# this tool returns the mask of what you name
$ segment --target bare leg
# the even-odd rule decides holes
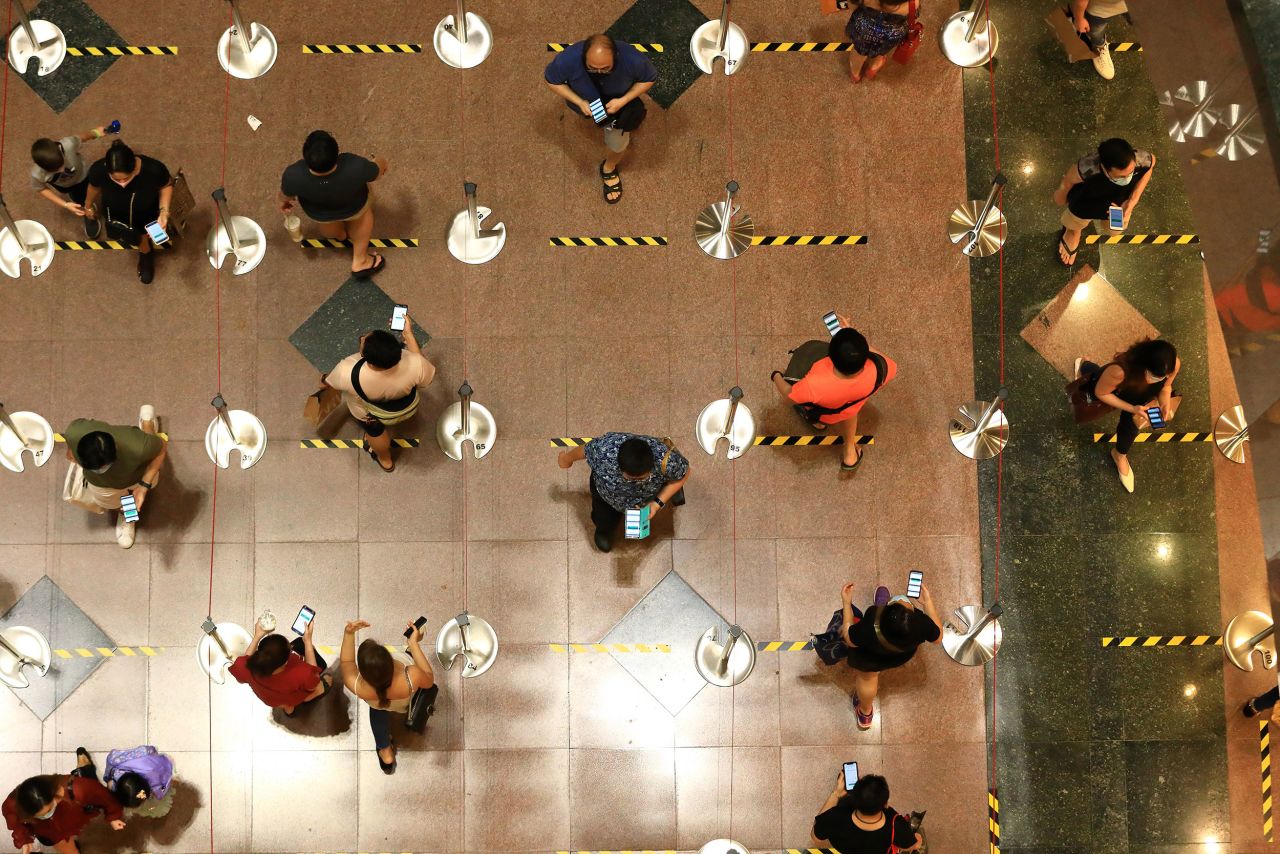
[[[850,74],[852,81],[856,83],[861,82],[862,78],[861,72],[864,65],[867,61],[867,58],[858,53],[854,50],[849,50],[849,57]]]
[[[886,62],[886,56],[878,56],[869,60],[864,73],[865,78],[869,80],[874,79],[876,75]]]
[[[352,248],[352,271],[354,272],[371,267],[375,263],[368,253],[368,247],[373,228],[374,218],[371,204],[362,215],[348,223],[348,227]]]
[[[388,765],[395,761],[395,746],[393,745],[388,748],[377,750],[377,754],[382,761]]]
[[[1117,466],[1117,469],[1121,475],[1127,475],[1131,469],[1127,455],[1120,453],[1112,448],[1111,454]]]
[[[387,429],[380,436],[372,437],[367,434],[365,435],[366,447],[374,452],[377,456],[379,463],[385,468],[392,466],[391,447],[391,434]]]
[[[54,844],[54,850],[60,854],[79,854],[79,849],[74,838],[74,839],[64,840]]]
[[[338,221],[334,222],[324,222],[318,223],[319,229],[321,233],[324,237],[341,240],[345,240],[348,236],[347,227],[347,223],[343,221]]]
[[[853,465],[860,458],[863,448],[857,445],[854,438],[857,434],[858,415],[854,416],[835,425],[836,432],[842,437],[844,443],[842,447],[842,463],[847,466]]]
[[[1058,249],[1060,258],[1064,264],[1070,266],[1074,261],[1075,252],[1078,248],[1083,232],[1079,229],[1064,228],[1064,232],[1062,236]]]
[[[857,671],[855,681],[855,692],[858,699],[858,705],[864,714],[872,714],[874,701],[878,694],[879,672],[865,672]]]

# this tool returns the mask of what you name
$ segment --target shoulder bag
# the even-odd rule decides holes
[[[676,450],[675,443],[671,437],[663,437],[662,443],[666,446],[667,450],[660,463],[659,469],[665,481],[667,471],[667,464],[672,452]],[[686,495],[682,486],[673,496],[669,504],[673,507],[683,506],[686,502]]]
[[[411,697],[408,711],[406,717],[406,727],[413,732],[420,734],[424,732],[428,719],[434,711],[434,706],[439,690],[439,685],[432,685],[432,687],[424,689],[416,689]]]
[[[105,512],[93,499],[82,467],[77,462],[70,462],[64,482],[63,499],[68,502],[94,513],[101,514]]]
[[[872,390],[866,395],[835,408],[823,407],[813,403],[793,404],[793,408],[807,421],[814,423],[818,422],[821,416],[836,414],[866,400],[880,389],[888,378],[888,365],[884,357],[877,353],[870,351],[868,359],[876,368],[876,377]],[[802,379],[816,362],[828,356],[829,342],[810,341],[791,351],[792,358],[783,377],[788,383],[793,385]],[[822,355],[817,355],[820,348]]]
[[[1114,411],[1112,406],[1097,399],[1094,395],[1096,384],[1106,366],[1098,371],[1075,379],[1065,385],[1065,391],[1073,412],[1075,423],[1082,424],[1096,420]]]
[[[921,44],[923,25],[918,19],[918,0],[910,0],[908,13],[907,36],[896,48],[893,54],[894,60],[901,64],[907,64]]]

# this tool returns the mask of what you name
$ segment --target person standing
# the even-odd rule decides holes
[[[432,705],[438,692],[431,664],[421,649],[422,628],[412,623],[408,624],[407,654],[391,653],[386,647],[371,639],[364,640],[356,651],[355,633],[371,624],[361,620],[346,623],[340,654],[340,662],[345,688],[369,706],[369,718],[380,768],[387,775],[394,774],[397,766],[395,741],[390,732],[391,714],[407,715],[415,691],[422,690],[432,692],[426,701]]]
[[[1069,267],[1074,265],[1083,230],[1094,220],[1107,220],[1111,206],[1119,206],[1123,212],[1123,224],[1126,229],[1132,213],[1151,179],[1157,159],[1150,152],[1133,148],[1125,139],[1111,138],[1100,143],[1096,151],[1083,157],[1069,168],[1053,196],[1056,204],[1065,206],[1061,218],[1062,228],[1059,233],[1058,255],[1063,264]]]
[[[287,167],[282,175],[279,200],[281,212],[289,214],[297,203],[308,217],[319,224],[322,235],[328,238],[351,241],[352,247],[351,271],[359,279],[369,278],[385,268],[385,259],[381,254],[367,252],[374,222],[370,184],[387,174],[389,167],[387,159],[373,156],[367,158],[349,153],[340,153],[336,139],[326,131],[316,129],[307,136],[302,149],[303,158]]]
[[[843,854],[884,854],[891,851],[913,851],[920,849],[923,839],[912,829],[909,817],[897,813],[888,804],[890,794],[886,779],[878,774],[859,777],[852,790],[846,790],[843,772],[837,777],[836,785],[815,817],[812,831],[813,841],[818,847],[833,849]]]
[[[1096,71],[1103,79],[1112,80],[1116,74],[1105,33],[1114,18],[1128,15],[1128,9],[1125,0],[1070,0],[1069,7],[1075,29],[1094,52],[1092,63]]]
[[[327,374],[322,377],[322,382],[343,393],[349,412],[364,425],[366,451],[385,472],[394,472],[395,465],[391,455],[392,435],[386,428],[408,420],[419,410],[421,390],[427,388],[434,379],[436,368],[423,356],[412,330],[412,320],[406,313],[403,334],[404,348],[388,330],[373,330],[361,337],[359,352],[343,359]]]
[[[684,502],[677,498],[689,476],[688,460],[667,441],[650,436],[616,432],[609,432],[583,446],[560,452],[557,462],[562,469],[569,469],[576,461],[585,459],[590,469],[591,518],[594,525],[594,543],[599,550],[606,553],[611,550],[618,526],[627,510],[647,507],[650,519],[669,503],[677,506]]]
[[[293,715],[297,706],[323,696],[332,683],[332,677],[323,676],[328,664],[315,650],[313,642],[313,630],[315,622],[314,618],[308,622],[301,637],[289,642],[281,635],[269,632],[259,623],[255,624],[255,633],[247,651],[232,663],[228,671],[237,681],[248,685],[255,695],[267,706],[282,709],[285,715]]]
[[[139,254],[137,272],[140,282],[149,284],[154,280],[155,264],[154,247],[146,226],[154,222],[163,230],[167,230],[173,186],[172,174],[161,161],[135,152],[120,139],[115,139],[103,158],[89,167],[89,183],[84,204],[85,216],[96,218],[100,212],[106,222],[108,238],[137,246]]]
[[[24,854],[33,854],[37,843],[51,847],[60,854],[78,854],[77,838],[93,817],[101,812],[114,830],[124,830],[123,807],[96,778],[96,773],[80,770],[93,767],[82,748],[76,752],[81,755],[79,773],[64,775],[41,775],[26,779],[14,789],[4,801],[1,810],[16,847]]]
[[[874,79],[890,54],[909,37],[909,0],[855,0],[856,5],[844,30],[853,44],[849,54],[850,75],[853,83]]]
[[[84,206],[89,188],[88,172],[80,151],[81,143],[100,138],[119,127],[117,122],[110,127],[100,126],[76,135],[69,135],[59,139],[41,138],[32,143],[31,154],[34,163],[30,175],[30,184],[38,195],[82,218],[86,237],[95,241],[101,232],[101,223],[95,216],[88,216]]]
[[[123,496],[131,495],[140,514],[148,496],[157,484],[161,469],[167,456],[167,442],[157,434],[154,408],[148,404],[140,408],[138,427],[113,426],[94,419],[75,419],[64,431],[67,460],[81,468],[87,494],[84,506],[96,508],[96,512],[119,511]],[[123,512],[118,512],[115,530],[118,545],[127,549],[135,543],[137,521],[127,521]]]
[[[629,43],[617,42],[608,35],[597,34],[564,49],[545,67],[544,78],[548,86],[586,119],[593,120],[591,102],[601,100],[605,116],[595,122],[603,128],[606,153],[599,169],[604,199],[608,204],[615,204],[621,199],[623,188],[618,168],[630,143],[631,135],[645,119],[646,111],[640,96],[652,88],[659,76],[652,62]]]

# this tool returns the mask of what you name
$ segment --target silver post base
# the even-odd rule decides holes
[[[467,631],[467,650],[463,649],[462,631],[455,618],[443,624],[437,636],[435,650],[437,659],[446,670],[452,669],[457,660],[465,662],[460,672],[463,678],[474,678],[486,672],[496,661],[499,645],[495,630],[486,620],[472,615],[467,615],[469,620]]]
[[[21,473],[25,469],[23,457],[24,451],[30,453],[37,466],[43,466],[51,459],[54,442],[54,430],[48,421],[34,412],[19,411],[10,414],[10,418],[21,433],[21,437],[14,433],[7,425],[0,422],[0,464],[10,471]]]
[[[984,200],[970,200],[954,210],[950,216],[948,223],[948,236],[952,243],[960,245],[963,253],[970,257],[986,257],[996,252],[1001,248],[1007,237],[1007,222],[1001,210],[993,205],[988,212],[985,220],[979,228],[976,219],[980,216],[985,205]]]
[[[205,444],[208,457],[222,469],[229,468],[231,451],[240,451],[240,468],[246,469],[254,465],[262,458],[267,446],[267,431],[262,421],[250,412],[242,410],[228,410],[227,414],[232,426],[234,435],[230,432],[220,416],[215,415],[206,431]]]
[[[939,35],[941,50],[948,60],[961,67],[976,67],[984,64],[994,57],[998,47],[999,39],[997,30],[993,21],[984,25],[980,23],[981,30],[975,33],[972,41],[965,41],[974,12],[970,10],[953,14],[944,25]]]
[[[459,39],[454,15],[445,16],[437,26],[434,33],[433,42],[436,54],[443,63],[455,68],[472,68],[482,63],[491,53],[493,45],[493,35],[490,26],[483,18],[472,12],[466,12],[467,41],[463,42]]]
[[[437,423],[436,435],[439,446],[446,455],[456,461],[462,461],[464,444],[471,441],[475,458],[482,458],[491,450],[496,439],[496,422],[492,414],[486,407],[473,401],[470,402],[468,431],[464,433],[462,429],[462,402],[458,401],[452,404],[443,411]]]
[[[197,660],[201,668],[211,680],[217,684],[224,684],[226,677],[226,671],[234,659],[246,651],[252,641],[252,637],[246,629],[232,622],[219,622],[216,631],[232,657],[228,659],[217,642],[210,634],[202,632],[196,651]]]
[[[67,46],[65,34],[57,25],[45,20],[31,20],[30,24],[39,44],[33,44],[22,26],[18,26],[9,34],[7,55],[11,66],[20,74],[25,74],[31,59],[37,59],[37,75],[41,77],[49,75],[60,67],[67,54]]]
[[[726,839],[716,839],[707,843],[700,848],[698,854],[750,854],[749,850],[744,846],[734,840]]]
[[[1260,652],[1263,668],[1270,669],[1276,666],[1276,644],[1274,633],[1254,644],[1248,643],[1256,636],[1274,625],[1271,617],[1262,611],[1252,610],[1236,615],[1228,624],[1223,634],[1223,647],[1225,656],[1234,666],[1243,671],[1250,672],[1254,669],[1253,652]]]
[[[942,643],[947,654],[958,663],[968,666],[982,665],[991,660],[996,654],[1002,639],[1002,631],[998,619],[990,621],[980,632],[972,633],[972,628],[980,622],[988,611],[981,605],[970,605],[956,609],[953,614],[963,624],[959,628],[948,620],[944,625]]]
[[[208,234],[206,242],[206,253],[211,264],[215,269],[220,268],[228,255],[234,255],[235,259],[232,269],[233,275],[243,275],[252,271],[261,263],[266,251],[266,240],[264,231],[257,223],[248,217],[233,215],[228,224],[234,229],[239,247],[237,251],[233,249],[225,228],[220,224],[213,227]]]
[[[712,204],[701,210],[694,224],[694,237],[705,253],[720,260],[725,260],[737,257],[749,248],[755,232],[754,223],[750,215],[740,211],[734,218],[727,232],[722,233],[725,218],[730,215],[725,202],[721,201]]]
[[[735,459],[741,456],[754,446],[756,423],[753,415],[747,406],[739,400],[730,429],[726,434],[724,429],[732,403],[728,397],[711,402],[700,412],[695,425],[695,434],[699,445],[710,455],[714,456],[721,441],[727,440],[727,459]]]
[[[1245,113],[1239,104],[1230,104],[1223,119],[1229,128],[1227,135],[1216,149],[1216,153],[1230,161],[1237,161],[1254,155],[1264,143],[1264,138],[1261,133],[1250,130],[1249,126],[1254,118],[1254,113]]]
[[[469,219],[468,211],[464,209],[456,215],[450,226],[447,239],[448,250],[457,260],[471,264],[483,264],[493,259],[502,251],[507,237],[504,223],[499,223],[490,227],[484,227],[484,222],[493,212],[487,207],[477,207],[477,215],[483,231],[497,232],[493,234],[476,237]]]
[[[709,684],[721,687],[729,687],[742,683],[752,672],[756,662],[756,649],[754,641],[744,632],[732,648],[724,670],[720,671],[720,662],[726,643],[717,640],[717,629],[712,627],[699,638],[694,653],[695,665],[699,673]]]
[[[275,37],[268,28],[255,22],[248,23],[249,31],[250,51],[246,54],[234,27],[228,29],[221,35],[217,48],[217,55],[222,68],[228,73],[240,79],[252,79],[262,76],[270,70],[278,56],[278,47]]]
[[[29,687],[30,681],[25,671],[29,668],[34,669],[42,677],[46,675],[50,668],[53,654],[49,642],[43,634],[32,628],[25,626],[10,625],[0,633],[0,683],[14,689],[21,689]]]
[[[750,52],[750,43],[741,27],[730,21],[728,25],[728,31],[723,51],[719,46],[721,32],[719,19],[708,21],[697,28],[691,37],[690,50],[693,62],[703,73],[712,74],[714,70],[714,64],[717,57],[723,61],[725,75],[732,75],[741,69],[746,57]]]
[[[1215,426],[1214,441],[1218,449],[1226,458],[1235,463],[1242,464],[1246,461],[1246,446],[1249,440],[1247,423],[1241,406],[1237,405],[1219,415]]]
[[[19,278],[21,271],[21,261],[26,258],[30,263],[32,276],[38,276],[47,269],[55,254],[55,243],[49,231],[39,222],[31,220],[19,220],[14,223],[27,247],[25,252],[14,234],[7,228],[0,229],[0,271],[13,278]]]
[[[993,458],[1001,452],[1009,441],[1009,425],[1003,411],[999,408],[993,412],[985,428],[980,431],[977,429],[980,419],[990,404],[985,401],[971,401],[959,406],[959,416],[950,420],[949,433],[952,443],[960,453],[973,460],[984,460]]]

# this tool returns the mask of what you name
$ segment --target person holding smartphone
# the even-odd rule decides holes
[[[310,619],[299,637],[290,642],[282,635],[269,632],[259,623],[255,624],[255,633],[247,651],[233,662],[228,671],[237,681],[247,685],[264,704],[272,708],[280,708],[285,715],[292,716],[298,706],[317,699],[324,695],[332,684],[332,677],[324,675],[328,665],[316,651],[313,642],[314,619]]]
[[[836,784],[814,819],[812,834],[814,844],[823,849],[834,849],[842,854],[884,854],[889,851],[914,851],[920,848],[923,838],[912,829],[909,817],[896,812],[889,804],[890,791],[885,778],[878,775],[861,776],[851,790],[846,790],[846,781],[842,772],[837,777]]]
[[[117,542],[122,548],[131,548],[135,542],[137,521],[128,519],[121,509],[123,497],[132,496],[135,509],[139,514],[158,481],[167,455],[167,441],[159,436],[154,407],[145,405],[140,408],[137,427],[112,425],[95,419],[82,418],[72,421],[63,432],[66,443],[66,459],[80,472],[68,471],[69,479],[82,479],[83,495],[79,498],[65,497],[78,505],[97,513],[117,511],[115,534]]]
[[[1148,410],[1157,409],[1161,421],[1166,424],[1174,418],[1180,398],[1174,395],[1173,382],[1180,370],[1181,362],[1173,345],[1167,341],[1155,339],[1142,339],[1114,356],[1113,361],[1101,366],[1081,358],[1076,360],[1075,379],[1085,381],[1082,389],[1088,398],[1110,406],[1120,412],[1116,430],[1116,442],[1110,453],[1122,484],[1127,492],[1134,493],[1135,476],[1127,456],[1140,431],[1151,424]]]
[[[100,212],[106,222],[107,236],[112,239],[137,246],[139,254],[137,272],[140,282],[148,285],[154,280],[155,264],[152,238],[147,227],[154,223],[163,232],[169,225],[169,208],[173,190],[173,178],[165,164],[154,158],[136,153],[120,139],[115,139],[103,157],[89,168],[89,185],[84,206],[86,216],[97,217]]]
[[[1063,207],[1057,252],[1063,264],[1070,267],[1075,263],[1083,230],[1096,220],[1108,220],[1110,208],[1114,205],[1122,209],[1123,228],[1127,228],[1132,213],[1151,179],[1156,162],[1155,156],[1148,151],[1136,149],[1122,138],[1111,138],[1100,143],[1095,152],[1086,155],[1068,169],[1053,196],[1054,202]]]
[[[33,143],[31,150],[33,165],[30,175],[30,183],[36,193],[50,202],[82,218],[86,238],[96,240],[101,233],[101,222],[94,216],[88,215],[84,205],[89,190],[88,171],[80,151],[82,143],[101,138],[119,126],[117,122],[109,126],[99,126],[75,135],[69,135],[60,139],[40,138]]]

